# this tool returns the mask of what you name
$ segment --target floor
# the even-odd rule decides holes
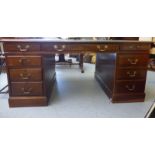
[[[155,99],[155,72],[148,72],[146,88],[146,99],[144,103],[138,103],[112,104],[107,97],[99,85],[94,78],[94,74],[95,66],[91,64],[85,64],[85,73],[81,74],[77,66],[72,66],[71,68],[68,66],[57,66],[57,80],[50,99],[49,106],[45,107],[39,107],[9,108],[8,103],[8,95],[0,95],[0,117],[23,117],[21,118],[28,117],[52,117],[56,118],[71,117],[71,118],[82,117],[88,118],[89,117],[94,118],[95,117],[101,118],[106,117],[111,118],[116,117],[127,118],[144,117],[147,112],[153,103]],[[6,75],[2,74],[0,77],[0,89],[6,82]]]

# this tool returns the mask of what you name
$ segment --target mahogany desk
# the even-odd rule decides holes
[[[26,39],[2,39],[0,40],[3,44],[3,49],[5,53],[6,59],[7,71],[9,87],[9,103],[10,107],[25,106],[44,106],[48,105],[48,100],[50,96],[55,79],[55,53],[75,53],[96,52],[97,54],[96,68],[95,73],[95,77],[110,99],[112,103],[127,102],[143,102],[145,98],[145,88],[147,68],[149,56],[149,51],[151,47],[151,42],[139,41],[118,41],[112,40],[96,41],[74,40],[63,40],[41,39]]]

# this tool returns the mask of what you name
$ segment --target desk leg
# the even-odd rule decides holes
[[[80,54],[80,61],[79,66],[80,64],[81,73],[84,73],[83,62],[83,58],[84,54]]]

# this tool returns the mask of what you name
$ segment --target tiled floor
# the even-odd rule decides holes
[[[0,117],[144,117],[147,112],[152,104],[155,98],[155,72],[148,72],[147,82],[146,87],[146,99],[144,103],[134,103],[116,104],[112,104],[107,97],[99,85],[94,78],[94,65],[89,64],[85,64],[85,73],[81,74],[77,66],[72,66],[72,68],[65,66],[57,66],[57,81],[53,90],[50,101],[49,106],[45,107],[38,107],[16,108],[9,108],[8,103],[8,95],[0,95]],[[0,76],[0,89],[5,83],[6,79],[6,75],[4,74]]]

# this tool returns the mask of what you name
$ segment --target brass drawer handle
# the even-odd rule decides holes
[[[31,60],[24,58],[22,58],[17,61],[21,64],[29,63],[30,61]]]
[[[132,49],[136,46],[131,45],[130,44],[129,49]]]
[[[108,45],[104,45],[104,49],[103,47],[102,49],[100,45],[97,45],[98,50],[101,51],[105,51],[108,47]]]
[[[132,74],[129,70],[127,73],[128,76],[129,74],[129,77],[136,77],[137,72],[135,71],[132,72]]]
[[[66,47],[67,46],[63,45],[60,47],[57,46],[59,45],[54,45],[54,49],[60,52],[64,51]]]
[[[135,49],[133,48],[139,49],[143,47],[142,45],[134,45],[136,46],[130,45],[129,48],[131,49]]]
[[[20,77],[24,80],[29,80],[31,76],[31,74],[21,73],[20,72]]]
[[[26,88],[21,88],[22,91],[24,95],[28,95],[31,94],[32,90],[32,88],[24,89]]]
[[[135,65],[138,63],[138,59],[128,59],[128,62],[130,62],[130,64]]]
[[[130,85],[126,85],[126,88],[130,91],[134,91],[135,89],[135,85],[129,86]]]
[[[25,47],[23,49],[21,45],[17,45],[17,49],[18,48],[20,52],[26,52],[30,47],[30,45],[25,45]]]
[[[137,48],[142,48],[144,46],[140,45],[137,45]]]

